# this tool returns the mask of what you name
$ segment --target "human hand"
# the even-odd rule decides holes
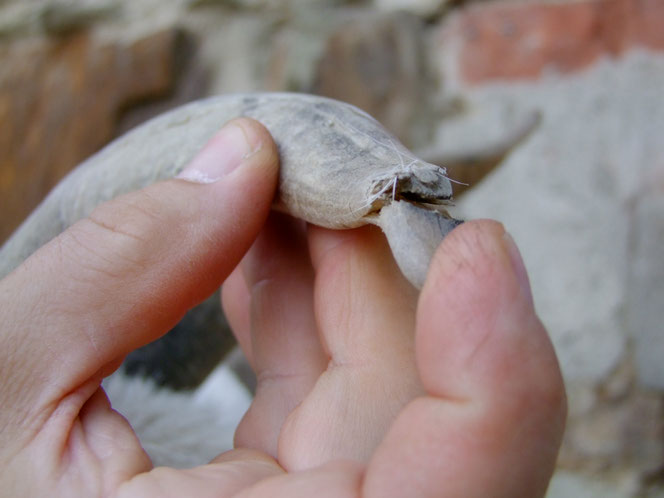
[[[126,420],[112,410],[100,386],[101,379],[118,367],[126,353],[164,334],[187,310],[212,292],[234,269],[265,223],[277,177],[277,151],[265,130],[249,120],[240,120],[216,138],[194,162],[194,171],[224,178],[214,183],[200,184],[179,180],[164,182],[106,204],[32,256],[0,284],[0,494],[8,496],[312,496],[536,496],[543,493],[553,467],[564,424],[564,393],[557,364],[546,333],[533,311],[524,271],[500,225],[489,222],[467,223],[450,234],[435,256],[420,300],[395,267],[381,234],[371,227],[339,233],[311,227],[306,238],[301,224],[273,215],[241,266],[224,284],[224,305],[240,342],[260,377],[256,399],[235,435],[238,449],[225,453],[206,466],[185,470],[152,467]],[[239,166],[224,176],[208,169],[224,167]]]
[[[419,298],[397,269],[385,239],[375,226],[341,232],[311,227],[274,212],[248,255],[224,284],[222,296],[227,317],[258,378],[256,397],[236,433],[236,447],[255,449],[273,457],[274,477],[237,496],[430,497],[530,497],[543,495],[553,470],[564,427],[566,408],[564,389],[555,355],[545,330],[535,314],[527,275],[516,246],[501,224],[490,221],[467,222],[448,235],[434,257],[425,286]],[[251,458],[241,449],[236,458],[245,462]],[[233,451],[222,457],[232,459]]]

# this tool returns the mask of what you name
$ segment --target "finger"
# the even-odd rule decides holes
[[[412,351],[415,308],[417,294],[404,278],[395,263],[388,245],[380,230],[371,225],[360,229],[340,231],[311,227],[309,237],[312,256],[317,271],[316,292],[316,312],[323,342],[333,362],[341,364],[385,364],[384,357],[377,355],[377,351],[401,358],[408,357],[407,351]]]
[[[418,306],[417,359],[420,375],[430,397],[417,399],[406,407],[377,451],[367,471],[364,488],[368,497],[413,496],[543,496],[552,473],[563,430],[566,409],[563,383],[555,355],[547,334],[535,313],[526,274],[518,252],[501,225],[494,222],[467,222],[449,234],[434,257]]]
[[[243,261],[242,266],[251,298],[250,312],[251,318],[251,348],[257,381],[256,395],[250,408],[237,429],[235,438],[236,446],[259,449],[276,457],[280,429],[285,419],[310,391],[325,368],[328,360],[320,344],[313,312],[313,271],[309,259],[304,224],[282,214],[272,213],[257,240]]]
[[[211,498],[234,496],[255,484],[283,475],[284,471],[275,460],[259,452],[248,450],[233,450],[220,455],[209,464],[188,469],[176,469],[164,467],[158,467],[150,471],[137,475],[123,484],[116,493],[118,496],[178,498],[182,497]]]
[[[0,284],[0,302],[4,303],[0,321],[5,329],[0,340],[0,350],[4,355],[0,368],[6,386],[16,386],[0,393],[3,406],[23,405],[12,412],[44,415],[65,394],[132,350],[157,338],[178,322],[185,311],[212,293],[237,264],[254,239],[267,216],[277,181],[277,151],[266,129],[250,119],[232,121],[214,137],[182,174],[182,178],[163,182],[104,204],[38,251]]]
[[[234,498],[309,498],[313,496],[320,498],[344,498],[359,497],[362,479],[363,466],[356,462],[336,461],[305,471],[274,476],[259,482],[238,494]]]
[[[318,381],[316,388],[289,418],[282,430],[278,460],[289,470],[311,468],[335,459],[347,459],[366,462],[396,415],[408,401],[422,392],[414,362],[414,339],[415,291],[402,277],[392,257],[387,243],[379,230],[369,227],[339,233],[312,227],[309,239],[313,259],[316,263],[315,308],[319,332],[324,346],[331,359],[327,370]]]
[[[235,337],[251,368],[255,371],[251,341],[250,295],[241,266],[237,266],[224,282],[221,292],[221,300],[224,314]]]

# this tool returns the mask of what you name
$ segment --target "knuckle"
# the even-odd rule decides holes
[[[61,242],[63,256],[76,259],[76,263],[94,273],[103,273],[109,277],[124,278],[129,273],[144,271],[151,261],[158,257],[162,250],[169,246],[169,241],[179,236],[178,233],[186,223],[179,223],[180,214],[174,205],[159,199],[148,191],[138,193],[127,195],[98,207],[85,219],[77,223],[68,231],[64,233]]]

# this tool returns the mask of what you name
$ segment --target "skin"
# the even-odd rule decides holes
[[[167,180],[103,205],[42,248],[0,283],[0,493],[4,496],[221,497],[264,497],[543,496],[553,469],[564,426],[566,399],[558,365],[546,332],[534,310],[527,277],[516,248],[500,224],[490,221],[469,222],[455,229],[436,250],[422,293],[415,292],[397,269],[383,235],[374,226],[339,232],[309,226],[283,215],[269,214],[278,172],[276,149],[265,128],[244,118],[227,125],[192,163],[188,171],[218,171],[219,181],[203,184],[183,179]],[[126,353],[160,336],[224,281],[223,304],[235,333],[259,379],[256,399],[236,432],[236,449],[221,455],[206,466],[184,470],[153,467],[128,424],[110,405],[100,386],[101,379],[118,367]]]

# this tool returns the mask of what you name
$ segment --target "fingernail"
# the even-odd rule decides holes
[[[527,298],[531,305],[533,304],[533,298],[529,278],[520,252],[512,236],[506,231],[503,236],[506,242],[508,252],[512,265],[514,273],[524,295]]]
[[[196,156],[176,177],[192,182],[205,184],[214,183],[230,173],[240,165],[246,158],[255,153],[248,141],[245,131],[238,124],[230,123],[222,128],[206,145]]]

